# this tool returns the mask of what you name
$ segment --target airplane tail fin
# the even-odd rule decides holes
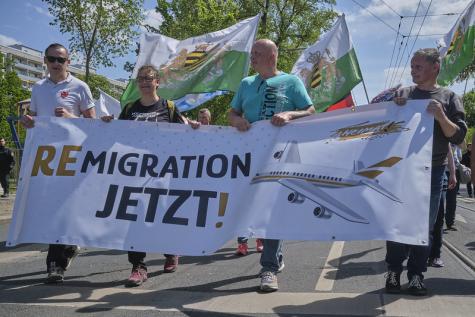
[[[384,171],[377,169],[382,168],[391,167],[398,163],[403,158],[394,156],[389,158],[382,161],[376,163],[355,173],[360,176],[367,178],[367,179],[360,180],[363,184],[384,195],[392,200],[401,203],[403,202],[400,199],[383,187],[374,179],[384,172]]]
[[[287,142],[286,146],[282,152],[282,153],[279,159],[279,162],[288,163],[301,163],[301,160],[297,141],[293,140],[295,141],[291,141]]]
[[[364,167],[363,163],[360,161],[354,161],[353,173],[354,172],[356,174],[361,171],[361,170],[365,168]]]
[[[355,164],[355,174],[371,179],[375,179],[378,176],[384,172],[376,168],[390,167],[394,166],[397,163],[403,159],[399,157],[394,156],[389,158],[382,161],[376,163],[366,168],[360,168],[356,169],[356,161]],[[358,163],[360,163],[359,160]]]
[[[403,159],[400,157],[399,157],[394,156],[379,162],[375,164],[368,167],[368,168],[383,167],[391,167]]]

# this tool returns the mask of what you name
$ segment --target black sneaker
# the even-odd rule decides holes
[[[393,271],[388,271],[386,275],[385,274],[386,280],[385,289],[387,293],[393,294],[397,294],[401,292],[400,275],[401,274]]]
[[[45,281],[46,284],[53,284],[62,283],[64,280],[64,269],[55,265],[55,262],[52,262],[48,271],[48,275]]]
[[[427,290],[423,282],[423,280],[422,276],[415,274],[410,279],[407,290],[410,295],[419,296],[423,296],[427,295]]]

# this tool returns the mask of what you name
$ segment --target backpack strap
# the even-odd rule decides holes
[[[175,110],[175,106],[174,102],[170,100],[166,100],[167,107],[169,115],[169,122],[174,122]]]
[[[125,105],[122,111],[122,113],[123,111],[125,115],[128,116],[130,109],[136,101],[132,102],[131,102]]]

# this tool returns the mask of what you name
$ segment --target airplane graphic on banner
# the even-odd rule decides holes
[[[277,182],[286,187],[292,191],[286,199],[291,203],[303,203],[307,198],[317,204],[313,212],[316,217],[326,219],[330,218],[333,213],[348,221],[369,224],[368,220],[322,189],[325,188],[340,188],[358,186],[366,186],[376,191],[390,199],[399,203],[403,203],[400,199],[380,185],[376,177],[383,173],[382,168],[388,168],[393,166],[403,158],[394,156],[365,168],[361,161],[355,161],[353,170],[315,165],[301,163],[300,155],[297,141],[288,141],[284,150],[275,152],[273,158],[279,161],[268,165],[265,170],[256,173],[251,182],[253,184],[264,182]]]

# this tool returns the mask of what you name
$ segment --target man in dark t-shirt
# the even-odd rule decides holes
[[[139,121],[160,122],[181,123],[185,123],[185,119],[180,113],[173,105],[170,101],[160,98],[158,101],[150,105],[146,106],[142,105],[141,100],[138,100],[131,104],[125,107],[119,116],[118,120],[132,120]]]
[[[438,51],[432,48],[427,48],[416,51],[411,61],[411,75],[415,86],[401,88],[396,93],[394,100],[397,105],[404,105],[407,99],[429,99],[430,101],[427,107],[427,111],[434,116],[433,149],[432,154],[431,185],[429,215],[429,242],[425,245],[408,245],[387,240],[386,249],[387,247],[386,262],[389,268],[386,277],[386,293],[400,293],[401,289],[400,280],[404,260],[408,258],[407,267],[409,284],[407,289],[409,294],[419,296],[427,295],[427,290],[423,282],[423,274],[427,269],[427,264],[429,256],[433,228],[438,212],[442,188],[443,177],[447,162],[448,143],[459,144],[463,142],[467,129],[462,101],[457,95],[450,90],[437,85],[437,78],[440,68],[440,57]]]
[[[187,119],[179,112],[171,101],[161,98],[157,94],[157,89],[159,85],[159,73],[153,66],[145,65],[138,70],[137,81],[141,98],[133,103],[126,105],[123,109],[119,116],[118,120],[127,120],[157,122],[164,122],[190,124],[192,128],[196,128],[200,126],[199,122]],[[128,251],[128,260],[133,266],[130,276],[125,285],[128,287],[134,287],[140,285],[147,280],[147,267],[144,261],[146,256],[146,252]],[[164,273],[172,273],[177,269],[178,263],[178,255],[165,254],[166,260],[164,266]],[[114,116],[105,116],[101,118],[105,122],[112,120]]]

